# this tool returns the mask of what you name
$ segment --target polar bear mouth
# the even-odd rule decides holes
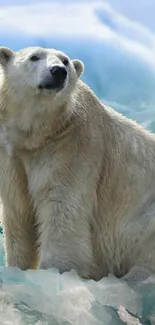
[[[41,90],[49,90],[58,92],[62,90],[64,88],[65,84],[66,83],[64,83],[60,85],[61,84],[57,85],[52,83],[42,83],[44,84],[39,84],[38,89]]]

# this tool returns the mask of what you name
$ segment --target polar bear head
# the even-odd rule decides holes
[[[15,52],[8,48],[4,47],[0,47],[0,63],[3,69],[4,81],[4,87],[7,88],[8,93],[13,94],[13,100],[16,102],[23,100],[35,100],[39,99],[39,101],[47,99],[49,100],[50,104],[58,105],[63,104],[72,93],[76,85],[77,81],[83,72],[84,66],[80,60],[70,60],[68,56],[62,52],[54,49],[48,49],[37,47],[29,47],[16,52]]]

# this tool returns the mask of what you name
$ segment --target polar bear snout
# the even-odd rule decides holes
[[[66,67],[57,65],[54,66],[49,68],[49,72],[48,74],[39,85],[39,89],[46,89],[60,91],[64,86],[67,75],[67,71]]]
[[[64,81],[65,80],[67,75],[67,71],[65,67],[57,66],[55,66],[51,68],[50,71],[52,76],[57,79],[60,80]]]

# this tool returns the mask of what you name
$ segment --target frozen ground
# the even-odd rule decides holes
[[[135,268],[128,276],[127,281],[118,279],[111,275],[107,278],[104,278],[96,284],[94,281],[82,281],[77,275],[75,271],[67,272],[61,276],[56,269],[43,270],[37,271],[28,270],[23,272],[18,269],[4,267],[3,237],[1,233],[0,238],[0,325],[28,325],[32,324],[39,325],[66,325],[70,324],[79,325],[95,325],[99,324],[110,325],[126,324],[133,325],[145,324],[144,325],[155,324],[155,278],[149,277],[143,273],[146,280],[140,281],[139,269]]]

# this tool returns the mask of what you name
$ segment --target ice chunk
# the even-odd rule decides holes
[[[96,325],[100,324],[109,325],[119,325],[123,324],[134,325],[141,325],[155,324],[155,278],[146,273],[144,278],[141,278],[141,272],[139,268],[134,269],[123,279],[118,279],[114,276],[110,275],[98,282],[82,280],[78,277],[77,273],[73,270],[60,275],[57,269],[41,270],[36,271],[32,270],[22,271],[16,268],[8,268],[4,267],[3,237],[0,234],[0,325],[28,325],[32,324],[37,325]],[[137,275],[140,274],[139,281]]]

